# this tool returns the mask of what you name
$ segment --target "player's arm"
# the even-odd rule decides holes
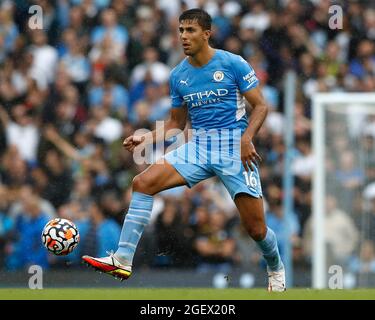
[[[169,120],[166,122],[165,127],[165,135],[162,139],[167,139],[175,135],[176,135],[176,131],[172,129],[175,129],[184,130],[186,126],[187,120],[187,114],[188,114],[186,105],[182,105],[181,107],[171,109],[170,116]]]
[[[257,153],[252,141],[262,125],[266,117],[268,112],[268,107],[258,86],[243,93],[243,95],[250,105],[251,105],[252,109],[250,120],[247,129],[244,133],[241,140],[241,160],[247,172],[249,167],[253,171],[252,162],[255,163],[258,161],[261,161],[261,158],[258,153]]]
[[[172,108],[170,112],[170,116],[168,120],[165,121],[164,126],[162,132],[154,130],[150,133],[143,135],[132,135],[128,137],[124,140],[123,145],[128,151],[133,152],[135,147],[141,143],[145,141],[148,143],[156,143],[163,140],[167,139],[181,132],[185,128],[187,120],[187,105],[183,105],[180,107]],[[179,130],[173,130],[177,128]]]

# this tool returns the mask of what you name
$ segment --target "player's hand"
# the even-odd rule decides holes
[[[130,136],[124,140],[123,145],[127,151],[128,150],[129,152],[133,152],[136,146],[140,145],[143,141],[144,143],[145,137],[143,136],[137,136],[131,135],[133,136]]]
[[[255,148],[250,138],[244,135],[241,139],[241,160],[244,167],[248,173],[249,169],[254,172],[253,164],[257,163],[262,161],[262,159],[258,153],[257,153]]]

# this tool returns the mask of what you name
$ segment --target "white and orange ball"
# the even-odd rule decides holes
[[[56,255],[66,255],[72,252],[79,243],[80,237],[78,230],[75,224],[71,221],[67,219],[59,218],[55,218],[47,223],[43,229],[42,236],[42,241],[43,245],[47,248],[47,250]]]

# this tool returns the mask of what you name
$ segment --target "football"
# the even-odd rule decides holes
[[[72,252],[78,244],[80,239],[79,233],[77,228],[75,224],[71,221],[67,219],[59,218],[55,218],[47,223],[43,229],[42,234],[42,241],[43,245],[47,248],[47,250],[56,255],[66,255]]]

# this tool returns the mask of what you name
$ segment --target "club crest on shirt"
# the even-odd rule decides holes
[[[213,75],[213,79],[217,82],[218,82],[222,81],[224,77],[224,73],[221,71],[216,71]]]

